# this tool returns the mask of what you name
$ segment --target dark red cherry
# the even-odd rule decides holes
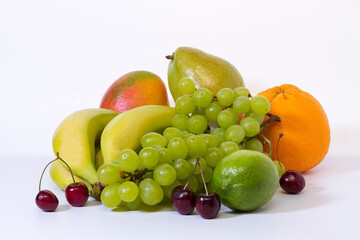
[[[84,205],[87,201],[88,200],[89,192],[87,187],[84,183],[80,182],[76,182],[78,183],[72,183],[67,186],[65,190],[65,194],[66,198],[70,205],[74,206],[75,207],[80,207]]]
[[[195,207],[195,203],[196,197],[195,193],[189,188],[184,188],[184,186],[178,186],[173,189],[171,197],[171,202],[174,209],[179,213],[183,215],[187,215],[192,213]]]
[[[215,218],[218,214],[220,210],[221,204],[219,196],[215,193],[211,193],[207,195],[205,194],[199,194],[196,199],[196,209],[201,216],[206,219],[208,219]]]
[[[284,190],[289,193],[294,194],[296,194],[300,192],[304,189],[305,185],[305,180],[303,176],[299,172],[291,170],[289,170],[282,175],[280,179],[280,185],[282,188]]]
[[[44,211],[49,212],[54,211],[57,207],[59,203],[58,199],[53,192],[52,192],[48,190],[41,190],[37,195],[35,201],[37,206]]]

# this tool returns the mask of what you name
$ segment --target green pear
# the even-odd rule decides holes
[[[225,60],[215,56],[206,53],[200,50],[188,47],[180,47],[171,55],[165,57],[170,60],[168,71],[168,82],[171,93],[175,101],[178,98],[183,95],[178,88],[178,83],[183,77],[188,77],[194,80],[197,88],[201,87],[209,89],[215,96],[219,90],[223,88],[229,88],[233,89],[237,87],[244,87],[244,82],[242,77],[237,69],[232,64]]]

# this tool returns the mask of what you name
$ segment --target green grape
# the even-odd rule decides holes
[[[185,141],[188,137],[195,136],[195,134],[191,133],[187,133],[189,134],[185,134],[183,138]]]
[[[208,151],[204,157],[208,165],[209,166],[213,168],[216,167],[217,164],[221,159],[222,161],[223,155],[222,151],[218,148],[209,148]]]
[[[188,115],[182,114],[176,114],[172,119],[172,127],[176,128],[180,130],[186,130],[187,128],[187,122],[189,118]]]
[[[271,105],[267,98],[263,96],[259,95],[254,97],[253,97],[250,102],[250,105],[253,112],[259,115],[264,115],[270,111]]]
[[[195,174],[200,174],[200,168],[203,172],[206,168],[207,167],[207,163],[205,159],[201,157],[199,157],[199,159],[200,167],[197,165],[195,170],[194,173]],[[188,161],[190,165],[192,170],[195,168],[195,163],[196,165],[197,159],[197,157],[192,157],[194,158],[190,158]]]
[[[248,137],[252,137],[259,133],[260,129],[260,125],[258,121],[255,119],[250,117],[246,117],[240,121],[240,126],[244,128],[245,132],[245,136]]]
[[[208,192],[209,194],[214,192],[212,184],[212,181],[211,181],[206,184],[207,186]]]
[[[169,127],[164,130],[163,135],[167,141],[168,142],[172,139],[176,137],[182,138],[183,137],[183,133],[178,129],[173,127]]]
[[[225,130],[232,125],[234,125],[238,123],[239,119],[239,117],[237,113],[231,108],[227,108],[219,113],[217,120],[219,126]]]
[[[207,183],[211,181],[212,180],[213,170],[209,167],[207,167],[203,172],[205,183]],[[196,175],[198,182],[203,183],[203,182],[201,174],[197,174],[199,175]],[[202,183],[201,185],[203,185]]]
[[[238,144],[244,139],[245,135],[245,131],[242,126],[236,125],[232,125],[227,129],[225,133],[225,137],[227,141],[232,141]]]
[[[184,136],[190,133],[187,129],[186,129],[187,130],[182,130],[183,136],[186,137]]]
[[[202,137],[206,144],[208,148],[215,147],[219,146],[218,145],[218,142],[216,137],[214,135],[208,134],[201,134],[198,136]]]
[[[221,128],[214,128],[210,133],[210,135],[212,135],[217,139],[218,145],[219,146],[222,142],[226,141],[225,136],[225,130]]]
[[[226,141],[221,144],[219,148],[223,154],[223,156],[226,156],[240,149],[238,145],[238,144],[235,143],[231,141]]]
[[[180,158],[185,159],[188,153],[188,150],[186,142],[182,139],[178,137],[174,137],[176,138],[171,139],[168,144],[167,149],[169,149],[173,159],[177,159]]]
[[[250,100],[249,98],[244,96],[240,96],[235,99],[233,103],[233,108],[237,113],[242,114],[247,113],[250,109]]]
[[[154,171],[153,172],[153,177],[156,182],[163,186],[167,186],[173,183],[176,179],[176,171],[171,165],[164,163],[166,164],[161,164],[155,167]]]
[[[164,196],[163,191],[160,185],[155,181],[152,179],[148,178],[143,180],[142,180],[139,185],[139,193],[141,200],[147,205],[151,205],[149,206],[155,205],[161,202]]]
[[[120,170],[120,168],[117,164],[111,163],[106,163],[99,167],[99,168],[97,171],[97,176],[100,182],[101,182],[107,185],[113,184],[121,180],[121,178],[119,174]]]
[[[179,181],[180,180],[187,178],[190,174],[192,169],[191,168],[190,164],[186,160],[182,159],[176,159],[172,164],[172,165],[176,172],[176,177]]]
[[[108,185],[102,190],[100,198],[103,205],[108,208],[114,208],[120,205],[121,204],[121,200],[118,194],[118,189],[120,185],[120,183],[116,183],[114,184]]]
[[[195,106],[195,110],[191,113],[191,116],[200,115],[204,115],[205,117],[205,108],[202,108],[197,106],[196,108]]]
[[[172,185],[166,186],[162,186],[163,191],[165,196],[166,197],[170,199],[172,194],[173,189],[178,186],[182,185],[180,181],[179,180],[175,180],[174,183],[170,184]]]
[[[228,88],[224,88],[220,90],[219,90],[217,94],[217,99],[220,105],[225,106],[230,106],[233,102],[235,98],[235,94],[232,89]]]
[[[151,147],[155,145],[159,145],[162,147],[166,147],[167,143],[167,142],[166,138],[158,133],[152,132],[151,132],[144,135],[141,140],[141,144],[143,148],[147,147]]]
[[[200,115],[194,115],[196,116],[191,116],[187,122],[187,128],[191,133],[198,134],[202,133],[206,130],[208,125],[207,120],[204,116]]]
[[[196,88],[195,81],[190,78],[184,77],[186,78],[183,78],[179,81],[178,86],[179,90],[184,94],[192,94]]]
[[[249,97],[250,92],[249,91],[247,88],[243,87],[238,87],[233,90],[236,96],[242,96]]]
[[[196,90],[195,91],[192,98],[195,105],[199,107],[205,108],[211,103],[213,99],[213,95],[212,92],[205,88],[200,88]]]
[[[197,179],[194,177],[193,176],[190,180],[188,186],[187,184],[187,188],[191,188],[190,189],[194,191],[192,192],[197,192],[198,188],[199,188],[199,184]],[[182,183],[182,185],[185,185],[186,184],[188,180],[187,181],[186,179],[181,181]]]
[[[215,103],[211,103],[205,110],[206,117],[211,121],[212,121],[216,122],[217,120],[218,114],[222,111],[221,107],[217,104]]]
[[[121,200],[127,202],[133,202],[138,197],[139,191],[137,184],[131,181],[128,181],[121,184],[118,189],[118,194]]]
[[[264,115],[259,115],[250,110],[251,111],[248,111],[245,115],[245,117],[251,117],[258,121],[260,125],[263,121],[264,121],[265,117]]]
[[[153,148],[149,147],[145,147],[147,148],[143,148],[139,153],[140,163],[143,168],[146,168],[152,170],[158,164],[160,156],[159,155],[158,151]]]
[[[249,150],[253,150],[261,152],[263,152],[263,144],[258,139],[252,138],[254,139],[251,139],[245,142],[245,148]]]
[[[207,147],[206,143],[203,138],[197,135],[196,135],[186,138],[185,142],[186,142],[188,150],[188,154],[190,157],[203,156],[205,155],[207,151]]]
[[[140,197],[140,195],[139,193],[138,196],[134,201],[130,202],[128,202],[122,201],[122,204],[120,204],[129,210],[133,210],[131,211],[138,210],[142,203],[142,201]],[[140,193],[140,189],[139,192]]]
[[[194,102],[193,104],[192,98],[191,96],[186,94],[180,97],[176,100],[175,107],[179,113],[185,114],[189,114],[194,111],[195,107]]]
[[[159,154],[159,160],[158,164],[167,163],[171,164],[173,160],[170,150],[166,148],[161,148],[157,150]]]
[[[160,150],[158,149],[164,148],[160,145],[154,145],[150,147],[154,149],[156,150]]]
[[[120,168],[122,171],[131,172],[136,170],[139,165],[140,161],[140,160],[136,152],[130,149],[125,149],[120,152],[119,157],[118,164]]]

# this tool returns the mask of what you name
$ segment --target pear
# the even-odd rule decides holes
[[[188,77],[194,80],[197,88],[202,87],[209,89],[215,96],[219,90],[223,88],[229,88],[233,89],[237,87],[244,87],[244,82],[242,76],[236,68],[232,64],[225,60],[209,54],[197,49],[188,47],[180,47],[171,55],[165,57],[170,60],[168,71],[168,82],[171,93],[175,101],[178,98],[183,95],[178,88],[178,83],[183,77]]]

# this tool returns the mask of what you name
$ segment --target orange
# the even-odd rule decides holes
[[[285,133],[279,144],[278,152],[279,160],[284,166],[286,170],[294,170],[299,172],[303,172],[313,168],[319,164],[324,158],[328,151],[330,143],[330,129],[328,119],[326,114],[320,103],[311,95],[295,86],[290,84],[282,84],[284,85],[274,87],[258,94],[264,96],[271,102],[271,113],[277,115],[281,118],[282,122],[274,122],[267,126],[262,132],[268,139],[272,141],[274,152],[272,156],[272,160],[278,160],[276,153],[277,142],[280,133]]]

